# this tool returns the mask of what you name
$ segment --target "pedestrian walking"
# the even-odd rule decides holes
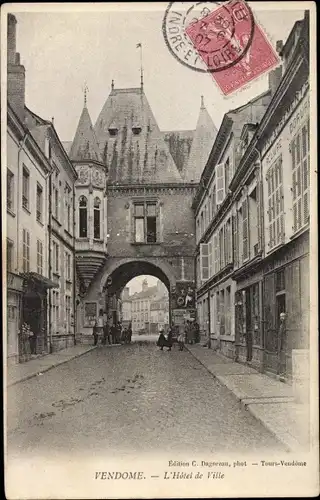
[[[122,327],[120,322],[119,321],[116,327],[116,342],[118,345],[121,341]]]
[[[177,341],[178,339],[179,350],[182,351],[184,350],[184,347],[185,335],[182,331],[179,335]]]
[[[112,344],[116,344],[117,336],[116,327],[113,323],[111,327],[111,332]]]
[[[193,329],[189,320],[188,319],[186,325],[186,329],[187,343],[189,344],[193,344]]]
[[[131,343],[132,335],[132,326],[130,321],[128,329],[128,343]]]
[[[200,328],[198,323],[196,322],[198,321],[194,321],[193,327],[194,331],[194,339],[195,343],[199,343],[200,341]]]
[[[160,329],[160,334],[157,342],[157,346],[160,347],[160,350],[163,350],[163,348],[166,344],[167,341],[166,340],[163,329]]]
[[[109,346],[111,343],[111,341],[109,327],[108,323],[106,322],[103,329],[104,330],[103,337],[103,345],[106,345],[108,341]]]
[[[94,345],[97,345],[98,341],[97,323],[97,321],[96,319],[93,327],[93,331]]]
[[[173,333],[171,328],[170,327],[167,338],[167,343],[168,351],[172,351],[171,350],[173,343]]]

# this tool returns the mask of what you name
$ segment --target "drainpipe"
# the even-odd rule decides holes
[[[259,187],[260,215],[259,213],[260,221],[260,236],[261,250],[263,250],[265,237],[264,230],[264,208],[263,185],[263,180],[262,165],[261,152],[255,146],[253,150],[257,153],[259,161],[259,177],[260,183]],[[264,310],[263,297],[264,285],[262,281],[259,286],[259,291],[260,295],[259,306],[260,322],[262,347],[264,351],[265,341],[265,330],[264,326],[265,326],[263,319],[263,308]],[[264,372],[264,354],[263,352],[262,360],[262,364],[261,371]]]
[[[75,256],[76,236],[76,224],[75,219],[76,215],[75,210],[75,183],[73,183],[73,321],[74,325],[73,329],[74,341],[74,345],[76,345],[76,330],[78,322],[77,314],[76,309],[76,260]]]
[[[49,209],[48,232],[48,264],[49,278],[52,279],[52,254],[51,243],[52,221],[52,172],[50,172],[49,177]],[[49,352],[52,353],[52,306],[52,293],[49,289],[48,306],[49,330]]]
[[[21,203],[20,196],[20,156],[21,152],[24,147],[26,140],[28,136],[29,132],[26,132],[22,140],[19,144],[18,155],[17,162],[18,160],[18,183],[17,204],[17,211],[16,209],[17,215],[17,248],[16,269],[18,273],[19,271],[19,261],[20,235],[19,221],[20,207],[20,201]]]

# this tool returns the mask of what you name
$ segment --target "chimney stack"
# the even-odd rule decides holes
[[[10,104],[23,123],[24,122],[25,114],[25,70],[24,66],[20,64],[20,54],[16,52],[16,26],[17,22],[15,16],[9,13],[8,15],[7,36],[7,96]]]
[[[144,279],[142,283],[142,291],[144,292],[148,290],[148,283],[147,279]]]
[[[283,42],[282,40],[278,40],[276,43],[276,50],[279,55],[281,55],[281,52],[283,48]]]
[[[123,290],[122,295],[122,300],[128,300],[129,296],[129,287],[125,287]]]

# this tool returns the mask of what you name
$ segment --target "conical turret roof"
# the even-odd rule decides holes
[[[92,124],[90,116],[88,110],[85,105],[81,114],[76,132],[70,151],[69,155],[71,160],[90,160],[101,161],[101,157],[98,146],[97,141]]]
[[[109,183],[133,184],[156,183],[170,183],[182,182],[182,178],[179,172],[153,114],[143,90],[140,88],[112,89],[94,127],[102,161],[108,165],[109,173]]]
[[[193,139],[191,148],[187,164],[183,172],[183,176],[185,181],[199,182],[204,168],[206,164],[217,134],[217,130],[204,104],[202,96],[201,101],[201,106],[197,124]]]

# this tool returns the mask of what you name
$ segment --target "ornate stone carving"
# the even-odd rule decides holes
[[[104,185],[104,176],[102,172],[98,169],[95,169],[93,172],[92,180],[95,185],[101,187],[105,186]]]
[[[89,179],[89,171],[87,167],[82,167],[79,172],[79,176],[78,180],[79,184],[87,184]]]

